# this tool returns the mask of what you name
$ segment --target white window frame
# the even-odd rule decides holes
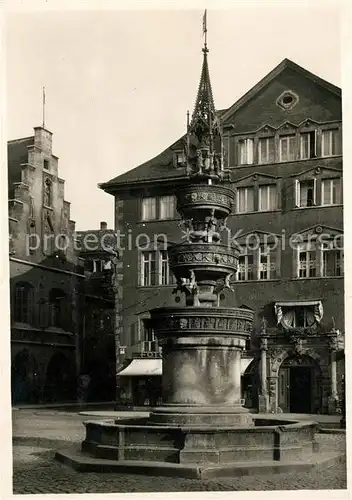
[[[156,253],[155,251],[145,251],[141,253],[141,277],[140,286],[147,287],[154,286],[158,283],[155,275],[154,277],[154,282],[153,284],[152,262],[154,262],[155,274],[156,274],[157,270],[156,268],[157,264]],[[145,267],[147,263],[149,265],[148,274],[148,279],[146,283],[146,278]]]
[[[296,179],[295,184],[295,204],[297,208],[311,208],[312,206],[316,206],[316,193],[317,189],[316,188],[317,184],[317,180],[318,179],[315,178],[311,179],[306,179],[301,181],[298,179]],[[301,184],[313,180],[313,205],[311,206],[301,206]]]
[[[296,275],[298,279],[314,278],[318,277],[317,274],[317,246],[316,242],[308,241],[310,242],[304,242],[298,245],[297,250],[297,268]],[[306,276],[300,276],[301,266],[300,264],[301,262],[300,256],[302,252],[307,254],[305,262],[306,264]],[[315,269],[313,277],[310,274],[310,269]],[[310,254],[314,254],[314,260],[310,258]],[[314,266],[309,265],[312,262],[314,262]]]
[[[162,220],[174,219],[176,214],[176,199],[174,195],[165,195],[159,197],[159,207],[160,215],[159,219]],[[171,215],[169,214],[165,214],[165,206],[171,213],[172,211]],[[171,206],[171,211],[170,209]]]
[[[238,267],[236,275],[236,280],[239,281],[254,281],[255,279],[255,258],[254,253],[247,253],[249,254],[244,254],[239,256],[240,258],[244,258],[244,275],[244,279],[240,279],[240,273],[243,272],[243,271],[240,271],[240,265],[242,264],[238,264]],[[248,258],[252,256],[252,264],[248,264]],[[252,273],[253,278],[251,279],[248,278],[250,272]],[[252,266],[252,270],[250,271],[249,267],[250,266]]]
[[[279,161],[282,162],[286,162],[295,161],[296,159],[296,145],[297,139],[296,134],[289,134],[287,135],[283,135],[279,137]],[[287,159],[283,159],[282,148],[282,146],[283,140],[287,140]],[[291,143],[290,138],[294,138],[294,156],[293,158],[289,158],[291,150],[290,143]]]
[[[317,135],[316,131],[309,131],[307,132],[301,132],[300,137],[300,159],[308,159],[315,158],[316,156],[316,151]],[[303,142],[304,136],[308,136],[309,137],[308,146],[308,156],[303,156]],[[314,132],[314,147],[313,156],[312,153],[312,146],[311,141],[312,133]]]
[[[340,131],[338,128],[334,128],[330,129],[322,130],[322,139],[321,156],[323,157],[327,157],[338,156],[342,154],[340,153],[334,153],[332,152],[333,146],[332,136],[333,132],[335,132],[337,136],[337,138],[336,145],[340,139],[339,135]],[[324,154],[326,136],[329,132],[329,152],[326,154]]]
[[[272,211],[277,209],[277,204],[278,206],[277,199],[278,194],[277,191],[277,185],[275,184],[267,184],[263,185],[259,185],[258,188],[258,211],[263,212]],[[269,191],[268,196],[268,200],[270,203],[270,190],[273,189],[275,198],[274,199],[274,205],[275,206],[264,209],[261,208],[262,196],[262,189],[264,189],[265,187]]]
[[[320,276],[325,278],[334,277],[339,277],[344,276],[344,254],[343,249],[333,248],[333,239],[329,242],[327,241],[322,243],[320,250],[321,252]],[[340,274],[335,273],[330,276],[326,273],[325,261],[324,256],[329,252],[335,252],[335,264],[334,266],[336,270],[338,266],[340,270]],[[340,266],[336,265],[337,255],[340,261]]]
[[[261,281],[266,281],[272,279],[273,279],[273,270],[275,275],[276,258],[276,254],[268,248],[265,250],[261,244],[258,250],[258,266],[257,279]],[[264,263],[267,267],[266,271],[263,271],[262,266],[261,258],[262,256],[266,257],[266,262]],[[266,278],[262,278],[261,276],[261,272],[265,272],[267,273],[267,277]]]
[[[254,194],[255,196],[254,186],[239,186],[241,187],[237,187],[236,192],[237,196],[236,197],[237,202],[236,203],[236,212],[239,213],[247,213],[254,212]],[[239,190],[244,190],[245,194],[245,210],[241,210],[240,212],[239,201]],[[248,190],[251,190],[253,194],[253,206],[252,210],[248,210]]]
[[[169,267],[169,262],[168,255],[166,250],[161,250],[158,252],[159,254],[159,285],[169,285],[171,281],[171,274],[172,274]],[[163,271],[166,270],[166,276],[164,276]]]
[[[247,138],[245,139],[240,139],[238,142],[238,164],[241,165],[249,165],[254,163],[254,139],[252,138]]]
[[[275,138],[274,136],[271,136],[267,137],[260,137],[258,141],[258,162],[259,164],[263,164],[270,163],[271,160],[269,158],[270,153],[270,149],[269,144],[270,144],[270,140],[272,140],[274,144],[274,157],[272,161],[274,162],[275,160]],[[264,142],[266,151],[265,159],[262,158],[262,150],[261,146]]]
[[[342,186],[341,177],[333,177],[335,178],[323,179],[322,178],[321,187],[321,204],[325,206],[337,205],[341,204],[342,194]],[[340,201],[336,203],[333,202],[333,185],[334,181],[338,181],[339,185],[340,193],[339,192]],[[329,203],[324,203],[324,184],[329,182],[330,184],[330,199]]]
[[[142,220],[145,221],[156,220],[157,218],[157,201],[156,197],[146,197],[142,199]],[[150,204],[155,207],[154,208],[154,216],[147,216],[148,211],[150,207],[147,205]]]

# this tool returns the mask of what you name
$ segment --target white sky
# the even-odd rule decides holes
[[[10,13],[7,22],[7,139],[29,136],[42,120],[42,87],[46,86],[46,125],[53,133],[53,153],[59,156],[59,175],[66,180],[65,197],[71,204],[71,215],[78,229],[96,228],[103,219],[113,228],[113,198],[97,188],[97,184],[124,172],[153,157],[184,133],[187,109],[192,110],[197,91],[202,59],[202,9],[177,11],[83,11]],[[238,4],[228,10],[208,10],[208,43],[210,50],[209,62],[215,103],[218,109],[228,107],[286,57],[340,87],[340,22],[338,5],[298,4],[294,7],[284,3],[269,4],[265,1],[245,7]]]

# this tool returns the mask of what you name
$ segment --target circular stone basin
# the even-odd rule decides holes
[[[145,417],[100,421],[90,421],[84,422],[86,429],[86,437],[82,444],[82,451],[95,457],[119,461],[153,462],[184,465],[207,464],[227,465],[240,462],[285,461],[298,461],[316,451],[315,433],[318,425],[316,422],[299,422],[295,420],[280,418],[256,418],[253,414],[254,426],[246,427],[196,426],[192,425],[175,427],[150,425],[149,418]]]
[[[223,215],[227,215],[231,212],[234,201],[234,191],[223,186],[215,185],[204,185],[197,184],[184,187],[176,193],[177,199],[177,209],[182,215],[194,211],[195,209],[214,208],[215,210],[215,216],[217,216],[219,212]]]
[[[219,336],[224,335],[229,336],[234,335],[247,338],[252,329],[254,315],[254,311],[242,308],[230,308],[220,307],[216,308],[196,307],[167,307],[150,310],[153,327],[156,335],[159,336],[170,333],[187,333],[195,335],[200,335]]]
[[[202,279],[200,272],[204,273],[203,279],[209,279],[206,275],[211,275],[210,279],[214,279],[218,279],[224,275],[231,274],[236,271],[238,263],[238,250],[227,245],[203,243],[188,243],[172,245],[168,250],[169,260],[170,267],[176,276],[187,278],[191,269],[196,273],[197,279]]]

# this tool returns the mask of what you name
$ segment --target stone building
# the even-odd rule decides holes
[[[81,365],[81,375],[87,378],[87,389],[80,394],[81,398],[88,401],[114,401],[116,394],[116,357],[114,329],[114,257],[112,253],[116,246],[115,231],[107,228],[106,222],[101,222],[99,230],[78,231],[76,234],[80,255],[84,262],[84,268],[85,280],[81,283],[82,309],[82,316],[81,349],[82,354]]]
[[[74,243],[75,222],[70,219],[70,204],[64,197],[64,181],[58,175],[58,159],[52,152],[52,133],[42,127],[35,127],[33,136],[8,142],[9,252],[10,268],[11,324],[12,404],[67,401],[76,399],[76,382],[80,367],[80,297],[79,292],[84,275]]]
[[[344,306],[343,249],[342,136],[341,90],[286,58],[232,106],[218,113],[222,124],[228,182],[236,193],[236,204],[227,222],[229,242],[240,245],[241,252],[237,274],[232,277],[234,290],[222,294],[222,306],[246,305],[256,311],[257,321],[243,365],[243,395],[247,405],[262,411],[308,413],[336,412],[339,404],[340,379],[344,369]],[[184,161],[184,138],[180,138],[156,157],[128,172],[101,185],[102,189],[115,197],[115,227],[124,235],[120,274],[121,292],[120,325],[117,332],[120,344],[126,346],[125,369],[120,372],[120,384],[124,385],[130,400],[137,404],[141,399],[149,403],[151,394],[155,394],[162,369],[157,345],[148,321],[150,308],[175,304],[173,276],[169,272],[165,240],[174,242],[180,239],[179,219],[174,195],[175,190],[188,183]],[[210,75],[203,65],[200,88]]]

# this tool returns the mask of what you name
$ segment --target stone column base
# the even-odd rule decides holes
[[[328,413],[331,414],[335,414],[337,413],[338,405],[339,401],[337,396],[330,396],[328,399]]]
[[[259,395],[258,400],[258,412],[261,413],[267,413],[270,411],[269,396],[267,395]]]

